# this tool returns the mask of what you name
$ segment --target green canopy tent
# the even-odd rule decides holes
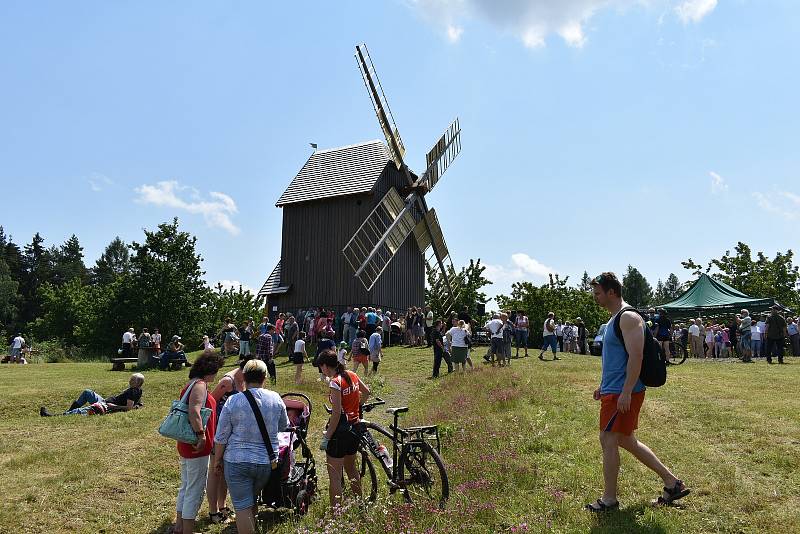
[[[665,309],[673,318],[688,318],[701,316],[706,317],[710,316],[731,315],[738,312],[742,309],[747,309],[752,313],[760,312],[768,309],[776,303],[773,298],[753,298],[720,281],[714,279],[703,272],[685,293],[675,300],[659,307]]]

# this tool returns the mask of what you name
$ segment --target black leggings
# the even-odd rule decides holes
[[[380,362],[372,362],[372,369],[373,373],[376,373],[378,369],[378,367]]]

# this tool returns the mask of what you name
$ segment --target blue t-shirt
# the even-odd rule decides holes
[[[366,319],[367,324],[374,325],[378,324],[379,318],[377,314],[373,312],[368,312],[365,317]]]
[[[626,378],[628,356],[623,343],[615,333],[614,323],[617,319],[616,315],[609,321],[603,337],[602,356],[602,369],[600,389],[600,394],[621,394]],[[643,391],[645,387],[641,380],[637,379],[633,392],[638,392]]]

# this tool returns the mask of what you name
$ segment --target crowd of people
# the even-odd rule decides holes
[[[666,311],[662,309],[650,309],[645,316],[648,325],[652,330],[653,336],[661,343],[666,354],[675,355],[674,343],[678,342],[685,347],[690,356],[697,358],[738,358],[745,362],[751,362],[754,357],[764,357],[770,364],[775,357],[779,364],[783,364],[786,351],[793,356],[800,356],[800,331],[797,318],[782,316],[780,306],[774,305],[768,314],[751,314],[747,309],[743,309],[728,320],[707,320],[696,318],[684,323],[673,323]]]

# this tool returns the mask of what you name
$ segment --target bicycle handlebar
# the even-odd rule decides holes
[[[361,405],[360,409],[362,413],[368,412],[378,406],[386,404],[386,401],[379,397],[376,397],[375,400]],[[332,408],[326,404],[323,405],[328,414],[332,414]]]

